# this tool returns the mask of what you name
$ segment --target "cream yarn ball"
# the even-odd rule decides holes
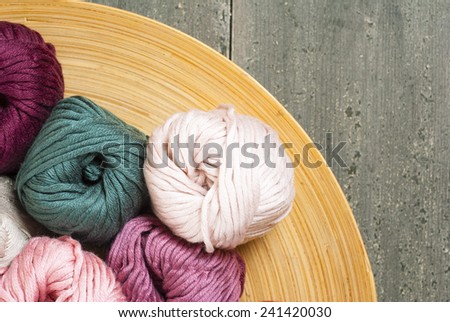
[[[294,195],[294,173],[291,161],[284,151],[282,143],[274,130],[256,118],[236,113],[232,105],[221,105],[214,110],[207,112],[196,110],[174,115],[162,126],[156,129],[149,139],[144,174],[156,216],[178,236],[192,243],[204,243],[206,250],[211,253],[215,248],[230,249],[267,233],[291,211]]]
[[[17,256],[29,240],[31,236],[39,234],[39,232],[44,230],[40,225],[35,222],[22,208],[14,192],[14,181],[10,178],[6,176],[0,176],[0,267],[7,267],[13,259]]]

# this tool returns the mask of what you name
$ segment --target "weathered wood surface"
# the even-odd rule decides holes
[[[231,0],[189,0],[185,1],[171,0],[91,0],[90,2],[103,4],[115,7],[136,13],[156,20],[183,31],[188,34],[198,39],[228,57],[230,52],[230,25],[230,16]]]
[[[380,301],[450,301],[450,177],[450,3],[446,1],[307,1],[241,0],[149,1],[93,0],[98,2],[142,14],[177,28],[199,39],[233,60],[257,79],[287,108],[314,140],[325,147],[327,133],[331,133],[334,146],[341,142],[347,142],[339,154],[347,166],[333,162],[332,168],[350,203],[364,239],[375,276]]]

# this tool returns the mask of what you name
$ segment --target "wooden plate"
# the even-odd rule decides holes
[[[23,1],[0,2],[0,19],[24,24],[40,32],[45,39],[56,46],[58,56],[63,66],[66,84],[66,96],[83,95],[92,99],[124,120],[149,133],[174,113],[194,108],[211,109],[223,102],[233,103],[240,112],[256,116],[277,130],[282,140],[294,144],[289,154],[301,153],[304,146],[312,141],[286,110],[258,83],[235,64],[200,42],[176,30],[155,21],[127,12],[105,6],[74,1]],[[307,168],[303,162],[295,171],[296,198],[292,213],[272,232],[263,238],[249,243],[239,248],[247,264],[247,278],[242,301],[372,301],[377,299],[370,264],[360,235],[350,208],[334,176],[317,150],[310,150],[310,162],[320,161],[323,165],[314,169]]]

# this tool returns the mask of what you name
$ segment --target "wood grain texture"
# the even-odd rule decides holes
[[[324,146],[326,133],[332,133],[334,144],[341,141],[347,142],[340,154],[346,163],[344,168],[334,162],[332,168],[345,192],[359,224],[374,271],[379,301],[450,301],[450,222],[449,218],[450,96],[450,3],[445,1],[338,1],[256,0],[244,1],[234,0],[232,7],[232,59],[250,73],[281,101],[313,139]]]
[[[91,2],[107,5],[133,12],[159,21],[178,29],[198,39],[228,57],[230,52],[230,17],[231,7],[230,0],[134,0],[130,1],[126,0],[88,0]]]

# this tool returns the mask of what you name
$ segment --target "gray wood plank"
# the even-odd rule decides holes
[[[346,142],[341,154],[347,166],[342,168],[334,161],[332,168],[350,202],[364,239],[374,271],[379,299],[383,301],[450,301],[450,224],[449,217],[450,165],[449,161],[450,95],[450,3],[443,1],[362,1],[234,0],[232,8],[232,58],[258,80],[283,103],[315,141],[325,146],[325,133],[332,133],[334,144],[341,141]]]
[[[230,52],[230,17],[231,9],[230,0],[135,0],[131,1],[123,0],[88,0],[91,2],[107,5],[137,13],[159,21],[176,28],[200,40],[221,53],[228,57]]]

